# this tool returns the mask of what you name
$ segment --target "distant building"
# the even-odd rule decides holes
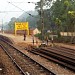
[[[75,32],[60,32],[60,35],[63,36],[75,36]]]
[[[29,33],[30,35],[34,35],[40,33],[42,33],[36,28],[30,28]]]

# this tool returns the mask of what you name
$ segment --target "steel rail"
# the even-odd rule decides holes
[[[25,56],[26,56],[35,62],[48,71],[53,75],[56,75],[56,73],[50,70],[43,65],[38,62],[35,60],[26,55],[17,48],[10,43],[1,38],[0,39],[5,42],[9,45],[15,49],[19,52],[23,54]]]
[[[64,59],[72,61],[72,63],[74,63],[75,65],[75,59],[71,56],[70,58],[69,54],[67,57],[67,53],[63,54],[63,52],[61,53],[59,53],[59,51],[55,49],[50,48],[52,49],[46,49],[42,48],[41,50],[42,50],[49,54],[50,53],[56,54],[56,56],[63,57],[64,57]],[[65,56],[65,54],[66,54],[66,55]],[[73,54],[73,56],[74,56],[74,55]]]
[[[51,50],[52,50],[62,53],[63,56],[63,53],[65,57],[66,56],[72,59],[74,59],[75,59],[75,55],[75,54],[70,51],[69,52],[69,48],[68,50],[64,49],[63,49],[60,47],[51,47],[46,49]],[[74,58],[73,58],[73,57],[74,57]]]
[[[75,49],[65,47],[61,46],[60,47],[62,49],[64,50],[65,49],[69,51],[70,52],[75,52]],[[59,47],[60,46],[56,46],[56,48],[60,48]]]
[[[64,61],[60,61],[63,60],[60,58],[58,58],[62,60],[60,60],[56,59],[56,56],[53,54],[52,53],[48,55],[46,52],[45,54],[46,50],[44,53],[44,50],[40,51],[42,50],[36,50],[38,51],[35,50],[31,50],[33,51],[29,51],[35,54],[39,55],[47,59],[57,63],[63,66],[67,67],[73,71],[75,71],[75,66],[71,65],[73,63],[69,63],[69,65],[67,61],[62,62]]]
[[[1,47],[11,59],[15,64],[21,72],[23,75],[27,75],[21,68],[12,57],[2,45],[0,44]]]

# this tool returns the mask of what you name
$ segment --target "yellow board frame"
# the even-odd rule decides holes
[[[15,22],[15,34],[16,36],[16,31],[19,30],[27,30],[28,32],[27,36],[28,34],[29,36],[29,26],[28,22]]]

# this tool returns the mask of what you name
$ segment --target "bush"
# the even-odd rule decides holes
[[[41,34],[37,34],[34,36],[39,38],[38,39],[42,40],[42,35]]]

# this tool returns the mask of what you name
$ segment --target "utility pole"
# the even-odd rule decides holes
[[[3,32],[3,18],[2,20],[2,34]]]
[[[44,15],[43,10],[43,0],[41,0],[41,10],[40,8],[41,12],[41,16],[40,14],[41,19],[41,23],[42,29],[41,28],[42,38],[42,42],[44,39],[44,24],[43,13]]]

